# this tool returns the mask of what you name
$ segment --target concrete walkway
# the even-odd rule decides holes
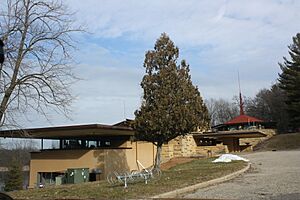
[[[300,151],[272,151],[270,152],[260,152],[242,155],[241,156],[250,160],[252,164],[252,169],[247,173],[228,182],[206,188],[200,189],[192,193],[184,195],[184,198],[218,199],[244,199],[248,200],[252,199],[289,200],[300,200]]]

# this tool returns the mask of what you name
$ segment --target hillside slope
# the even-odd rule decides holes
[[[256,151],[260,151],[279,150],[289,150],[300,149],[300,133],[290,133],[288,134],[282,134],[276,135],[268,140],[265,141],[258,145],[253,149]]]

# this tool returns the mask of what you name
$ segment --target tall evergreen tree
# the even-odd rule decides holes
[[[179,65],[177,61],[179,54],[179,50],[164,32],[156,42],[154,49],[146,52],[144,64],[146,72],[142,80],[141,85],[144,91],[142,105],[135,113],[136,118],[134,123],[134,127],[136,131],[136,137],[139,139],[151,142],[157,146],[157,150],[155,162],[155,168],[160,168],[162,145],[178,136],[184,135],[196,130],[197,126],[203,128],[207,126],[209,122],[207,109],[201,97],[197,87],[193,86],[189,72],[189,66],[183,59]]]
[[[288,46],[289,50],[290,59],[289,61],[286,57],[282,58],[284,59],[284,63],[279,63],[282,72],[279,76],[280,88],[283,89],[286,94],[287,98],[286,102],[288,111],[290,118],[291,126],[295,128],[299,128],[300,126],[300,33],[296,33],[298,34],[294,37],[293,38],[293,44],[292,44]]]
[[[289,117],[287,111],[287,107],[285,102],[286,100],[286,96],[282,89],[280,88],[279,87],[277,83],[273,85],[272,85],[270,89],[262,89],[258,92],[254,98],[247,98],[245,102],[246,112],[248,115],[259,118],[259,119],[263,119],[264,121],[275,122],[277,123],[277,130],[279,133],[286,132],[288,128]]]

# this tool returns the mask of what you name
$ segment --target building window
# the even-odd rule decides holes
[[[217,143],[218,142],[214,139],[204,138],[203,138],[196,140],[197,147],[198,146],[215,146]]]
[[[64,139],[66,140],[61,140],[61,148],[64,149],[89,149],[105,147],[109,147],[112,145],[110,140],[108,139],[91,140],[81,139]]]

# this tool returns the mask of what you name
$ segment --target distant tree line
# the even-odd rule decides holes
[[[30,152],[38,150],[37,149],[36,143],[30,140],[30,141],[21,140],[19,141],[15,141],[10,143],[9,146],[11,148],[6,148],[4,145],[0,146],[0,167],[9,167],[13,161],[14,160],[18,160],[20,164],[20,165],[24,166],[25,165],[29,165],[30,159]]]

